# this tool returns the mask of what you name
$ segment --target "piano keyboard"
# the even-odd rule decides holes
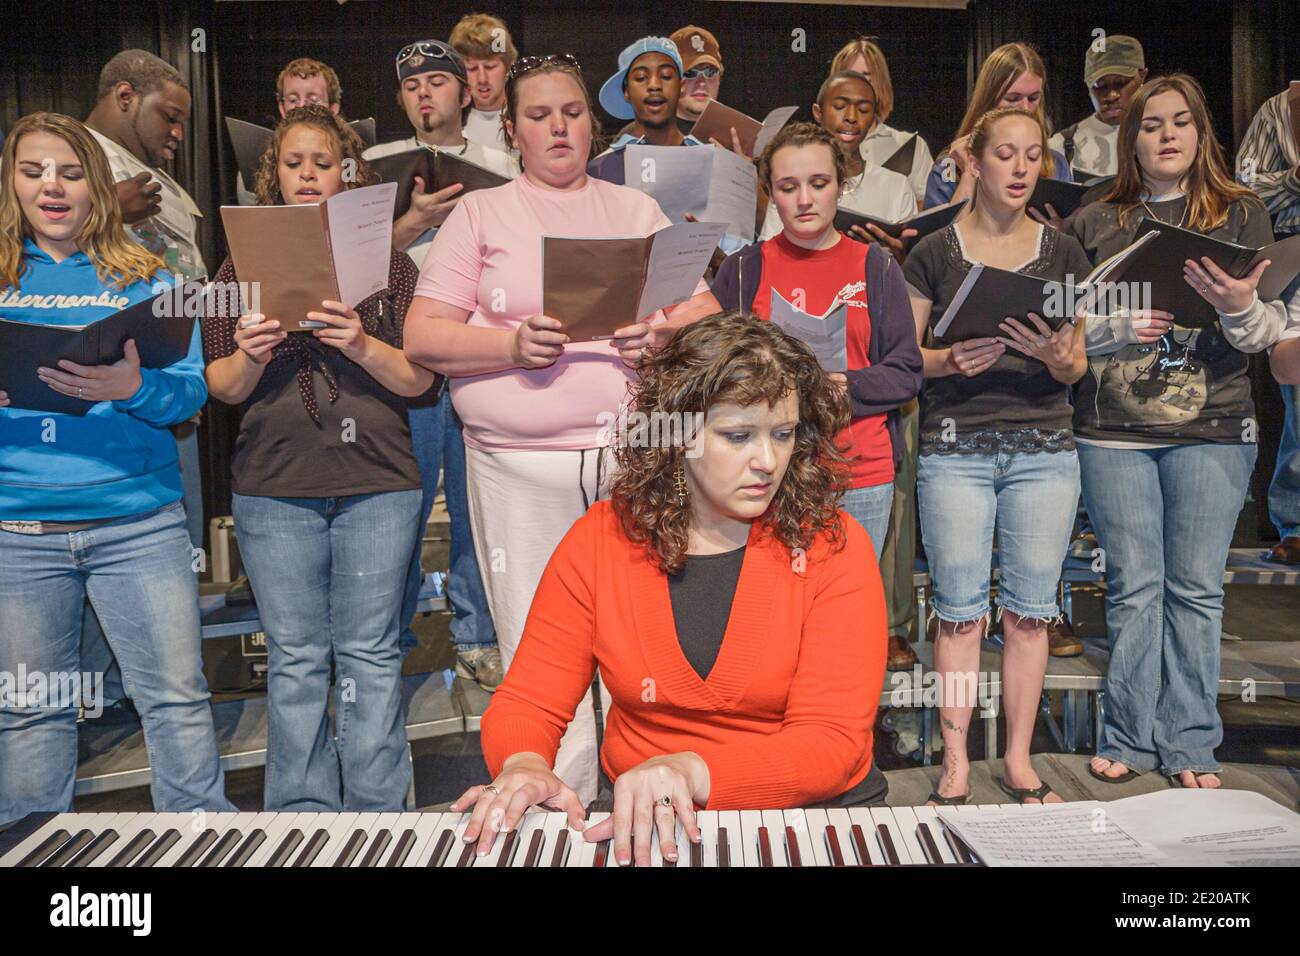
[[[461,839],[469,818],[467,813],[93,813],[53,815],[0,857],[0,867],[445,867],[616,867],[611,842],[589,843],[567,826],[564,813],[531,810],[513,833],[499,834],[490,852],[481,857]],[[658,840],[653,840],[651,866],[699,868],[927,865],[971,865],[979,862],[965,845],[940,823],[932,807],[707,811],[697,813],[702,841],[692,845],[678,825],[679,860],[674,864],[663,859]],[[607,818],[608,813],[591,813],[588,826]]]

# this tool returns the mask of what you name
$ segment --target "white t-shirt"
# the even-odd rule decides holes
[[[507,143],[500,117],[502,111],[481,111],[476,108],[471,108],[467,120],[464,125],[464,135],[471,141],[488,145],[517,156]]]
[[[129,237],[167,261],[169,271],[178,270],[190,279],[208,274],[198,244],[198,220],[202,214],[188,193],[163,170],[146,165],[126,149],[94,129],[87,127],[107,156],[114,181],[130,179],[145,171],[162,186],[160,209],[155,216],[125,227]],[[169,262],[167,255],[168,239],[176,245],[179,262]]]
[[[901,174],[874,166],[868,163],[861,174],[846,181],[837,205],[855,212],[894,222],[916,215],[916,204],[910,181]],[[781,231],[782,225],[774,202],[769,202],[759,238],[766,240]]]
[[[1117,174],[1117,144],[1119,127],[1106,124],[1094,114],[1079,122],[1073,136],[1074,152],[1071,158],[1071,168],[1097,176],[1113,176]],[[1049,139],[1049,148],[1065,155],[1064,136],[1059,131]]]
[[[518,165],[510,155],[496,148],[480,146],[466,135],[464,146],[448,148],[449,151],[494,173],[511,178],[517,177],[520,171]],[[412,136],[407,139],[378,144],[367,149],[362,155],[363,159],[370,160],[415,149],[420,145],[416,137]],[[418,268],[422,266],[425,257],[437,231],[436,226],[422,234],[406,251]]]
[[[903,145],[912,134],[889,126],[882,122],[861,142],[859,149],[861,155],[869,164],[880,167]],[[914,196],[913,215],[916,211],[915,204],[923,201],[928,177],[933,164],[930,147],[918,134],[913,157],[912,169],[906,177],[910,183]]]

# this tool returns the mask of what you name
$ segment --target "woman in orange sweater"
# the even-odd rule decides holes
[[[470,788],[451,808],[474,811],[463,837],[487,854],[498,831],[515,828],[527,807],[539,805],[562,811],[581,830],[585,811],[574,790],[551,770],[558,743],[597,669],[612,698],[602,750],[603,790],[593,807],[612,806],[612,815],[583,834],[589,842],[613,839],[616,862],[648,865],[655,830],[665,859],[676,861],[675,824],[698,843],[695,809],[755,809],[882,804],[887,786],[872,762],[872,727],[882,686],[887,642],[883,593],[871,543],[857,522],[846,521],[836,505],[846,472],[834,439],[847,424],[847,402],[807,349],[770,323],[733,313],[707,318],[687,328],[645,362],[633,407],[613,439],[620,467],[609,501],[598,502],[574,524],[556,549],[541,579],[514,662],[482,720],[482,745],[493,783]]]

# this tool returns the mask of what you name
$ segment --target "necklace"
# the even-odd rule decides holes
[[[1144,199],[1139,202],[1153,220],[1164,223],[1166,222],[1158,217]],[[1177,228],[1182,228],[1189,208],[1188,204],[1185,202],[1184,208],[1179,220],[1176,225]]]

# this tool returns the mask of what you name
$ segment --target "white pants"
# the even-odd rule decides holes
[[[540,577],[560,540],[592,502],[607,496],[608,481],[615,464],[608,450],[488,452],[466,447],[467,493],[475,549],[504,667],[508,670],[519,643]],[[555,763],[556,774],[578,793],[584,805],[591,803],[597,794],[597,738],[592,697],[589,689],[562,739]],[[602,690],[602,711],[608,713],[608,694]]]

